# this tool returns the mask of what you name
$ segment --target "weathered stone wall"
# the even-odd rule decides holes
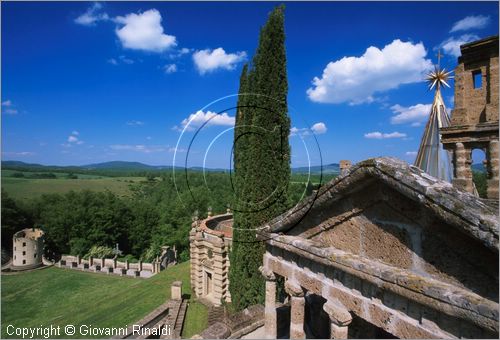
[[[453,185],[461,190],[476,194],[472,178],[471,166],[473,161],[471,155],[473,149],[480,149],[484,151],[486,156],[485,164],[487,169],[487,197],[498,201],[499,195],[498,189],[499,183],[499,137],[498,133],[499,125],[499,80],[498,51],[499,47],[498,36],[469,43],[461,46],[462,55],[459,59],[459,63],[455,70],[455,93],[454,102],[455,106],[451,116],[451,125],[440,130],[443,147],[453,154],[453,162],[454,172]],[[474,74],[481,74],[481,87],[474,88]]]
[[[232,229],[227,227],[232,224],[232,215],[228,214],[224,214],[207,218],[206,220],[193,222],[193,227],[190,233],[190,244],[191,286],[196,297],[204,297],[215,305],[220,305],[222,301],[231,302],[231,298],[229,290],[229,251],[232,241]],[[222,222],[223,228],[218,228]]]
[[[459,63],[455,70],[455,99],[454,103],[455,107],[452,113],[452,125],[468,125],[494,121],[498,121],[499,102],[498,53],[498,38],[496,42],[487,40],[483,42],[476,42],[462,46],[462,55],[459,59]],[[474,73],[481,73],[482,85],[480,88],[474,88]]]
[[[379,260],[390,265],[410,270],[421,275],[430,276],[471,290],[498,302],[498,290],[490,288],[498,285],[498,255],[484,247],[478,242],[459,232],[449,232],[454,229],[436,217],[424,212],[422,207],[395,191],[375,182],[363,190],[372,194],[356,193],[342,204],[334,204],[325,209],[328,217],[319,224],[325,231],[310,238],[327,246],[333,246],[357,255]],[[307,237],[313,228],[297,236]],[[303,223],[308,224],[308,216]],[[304,230],[297,225],[296,229]]]
[[[25,229],[16,233],[13,238],[13,267],[22,267],[31,268],[42,265],[43,250],[44,246],[43,233],[40,229]]]
[[[499,304],[477,300],[478,306],[487,303],[491,311],[483,315],[466,310],[471,307],[470,299],[474,299],[474,293],[465,299],[466,292],[461,293],[450,287],[446,287],[432,280],[425,284],[418,279],[402,272],[393,271],[383,266],[376,270],[377,276],[367,275],[371,266],[375,264],[371,261],[355,264],[358,260],[345,253],[331,249],[327,251],[318,249],[318,255],[310,254],[309,246],[297,240],[287,240],[283,237],[276,236],[269,241],[264,259],[264,267],[297,283],[309,293],[320,295],[327,300],[337,300],[351,313],[397,337],[406,338],[443,338],[454,337],[477,338],[495,338],[498,333],[498,313],[493,311]],[[448,300],[444,291],[453,291],[453,298]],[[339,254],[334,256],[328,255],[331,251]],[[334,259],[335,264],[323,257]],[[346,264],[352,261],[352,265]]]

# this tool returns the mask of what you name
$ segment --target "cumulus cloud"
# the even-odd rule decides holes
[[[364,134],[364,137],[368,139],[384,139],[399,138],[403,138],[407,136],[405,135],[407,134],[398,132],[386,133],[382,133],[377,131],[375,132],[371,132]]]
[[[245,60],[246,60],[246,52],[242,51],[234,53],[226,53],[223,48],[219,47],[219,48],[212,50],[208,49],[196,51],[193,55],[193,60],[197,69],[200,74],[204,74],[218,69],[233,70],[237,64]]]
[[[308,136],[312,133],[316,135],[323,134],[327,132],[327,128],[325,123],[321,122],[320,122],[313,124],[311,128],[302,128],[292,127],[290,130],[290,137],[296,136],[299,135],[303,137]]]
[[[116,17],[114,21],[120,25],[124,25],[120,28],[117,28],[115,31],[121,43],[124,48],[148,51],[153,52],[162,52],[177,45],[175,36],[165,34],[161,24],[162,18],[158,10],[154,9],[149,10],[138,14],[132,13],[122,17],[123,16]]]
[[[186,127],[186,131],[191,131],[202,126],[202,125],[206,123],[205,127],[212,126],[234,126],[235,122],[235,117],[231,117],[226,113],[218,114],[210,111],[204,112],[200,110],[195,113],[191,114],[181,122],[180,127],[174,125],[174,129],[181,131]]]
[[[407,156],[413,156],[413,157],[417,155],[418,152],[416,151],[409,151],[404,154]]]
[[[84,143],[83,141],[79,139],[79,132],[75,130],[68,136],[67,141],[68,142],[61,145],[65,147],[70,147],[75,144],[80,145]]]
[[[432,61],[424,58],[427,53],[422,42],[415,44],[397,39],[381,49],[373,46],[369,47],[361,57],[345,57],[339,60],[328,63],[321,77],[315,77],[312,82],[313,86],[306,91],[310,100],[321,103],[340,103],[347,102],[351,104],[357,104],[373,102],[375,94],[396,88],[400,85],[422,81],[425,73],[432,68]]]
[[[84,13],[76,18],[74,22],[81,25],[90,26],[95,25],[95,23],[99,21],[108,20],[109,16],[105,13],[99,13],[102,8],[102,4],[96,2]]]
[[[395,115],[390,118],[391,124],[410,124],[413,126],[418,126],[428,118],[432,105],[433,104],[417,104],[412,106],[406,107],[396,104],[390,108]]]
[[[175,64],[168,64],[163,67],[163,71],[167,74],[169,74],[177,72],[177,65]]]
[[[460,46],[466,43],[479,39],[479,36],[472,34],[465,34],[458,37],[451,37],[441,43],[439,46],[446,54],[456,57],[458,57],[461,55]]]
[[[316,134],[323,134],[327,132],[327,128],[325,124],[322,122],[317,122],[319,123],[315,123],[311,128],[312,132]]]
[[[451,33],[458,31],[464,31],[476,29],[481,29],[485,27],[489,24],[490,20],[489,16],[478,15],[476,16],[468,16],[454,23],[454,24],[450,32]]]

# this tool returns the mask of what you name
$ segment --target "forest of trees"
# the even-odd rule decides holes
[[[23,228],[38,227],[46,232],[46,256],[50,258],[62,254],[86,256],[93,246],[104,246],[114,248],[117,243],[124,254],[146,261],[150,261],[160,254],[162,245],[175,245],[179,252],[180,261],[189,260],[189,233],[191,226],[193,213],[198,210],[200,219],[206,217],[207,209],[211,207],[214,213],[224,213],[234,197],[228,173],[206,173],[208,188],[205,183],[202,172],[188,172],[189,186],[183,173],[179,173],[174,184],[172,172],[163,172],[160,177],[146,176],[143,182],[131,184],[132,196],[121,197],[111,192],[81,191],[71,191],[65,194],[45,194],[39,197],[26,200],[14,200],[2,189],[1,211],[2,223],[2,249],[12,249],[12,235]],[[292,183],[293,196],[297,202],[306,188],[304,184]]]

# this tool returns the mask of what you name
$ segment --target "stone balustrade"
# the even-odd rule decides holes
[[[118,261],[117,259],[101,258],[97,258],[89,257],[87,260],[78,256],[62,255],[61,259],[58,263],[58,266],[68,268],[77,269],[86,271],[99,272],[110,274],[114,274],[122,276],[126,275],[128,276],[148,278],[156,274],[161,271],[161,264],[158,260],[151,263],[147,263],[140,261],[136,263],[131,263],[127,260],[123,261]]]

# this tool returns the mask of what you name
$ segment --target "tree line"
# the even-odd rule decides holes
[[[187,176],[182,172],[174,179],[171,173],[167,174],[163,173],[160,179],[153,181],[146,181],[130,184],[132,194],[127,197],[121,197],[110,191],[100,192],[86,190],[69,192],[64,194],[45,194],[39,197],[26,200],[16,200],[2,190],[1,210],[2,224],[2,248],[11,250],[12,246],[12,235],[23,228],[38,227],[45,231],[45,255],[50,258],[65,254],[85,256],[92,248],[100,246],[114,248],[117,243],[121,251],[132,259],[151,261],[161,253],[161,246],[165,245],[176,246],[181,261],[189,260],[189,233],[194,212],[198,211],[199,218],[205,218],[209,207],[213,210],[214,214],[225,213],[228,205],[233,202],[234,196],[229,175],[222,173],[208,173],[206,183],[202,172],[189,172]],[[299,200],[304,190],[304,184],[293,183],[295,197]]]

